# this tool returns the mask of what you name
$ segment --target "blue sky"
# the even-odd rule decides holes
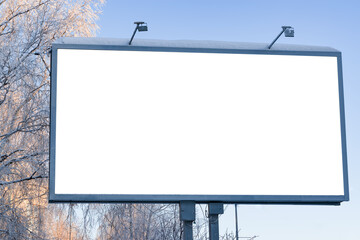
[[[177,40],[181,39],[196,40],[212,40],[246,42],[261,42],[270,43],[281,30],[281,25],[292,25],[295,29],[295,38],[287,38],[281,37],[278,42],[285,43],[325,46],[333,47],[341,51],[343,55],[343,62],[348,156],[350,191],[350,202],[346,202],[339,206],[305,206],[239,205],[239,218],[240,236],[249,236],[260,235],[258,239],[277,240],[323,239],[332,240],[360,240],[360,232],[358,228],[360,224],[360,133],[360,108],[360,60],[360,34],[359,30],[360,18],[360,1],[352,0],[319,0],[315,1],[301,0],[284,1],[248,0],[230,0],[226,1],[202,0],[184,0],[180,1],[168,0],[139,1],[129,0],[108,0],[98,22],[100,27],[97,37],[124,38],[130,38],[134,28],[133,21],[144,21],[148,23],[149,31],[137,33],[136,38]],[[221,230],[234,231],[233,211],[233,206],[228,206],[226,212],[220,219]]]

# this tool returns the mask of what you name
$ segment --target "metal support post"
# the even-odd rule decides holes
[[[184,231],[184,240],[193,240],[193,221],[195,221],[195,202],[193,201],[181,201],[180,204],[180,220],[183,221]]]
[[[235,204],[234,208],[235,206],[235,216],[236,230],[236,240],[239,240],[238,231],[238,215],[237,208],[237,204]]]
[[[223,203],[210,203],[208,204],[209,212],[209,228],[210,240],[219,240],[219,226],[218,215],[224,213]]]
[[[134,31],[130,40],[128,44],[131,45],[131,44],[136,33],[138,29],[139,24],[138,23]]]

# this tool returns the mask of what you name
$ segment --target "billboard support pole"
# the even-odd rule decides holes
[[[224,213],[223,203],[210,203],[208,204],[209,214],[209,228],[210,240],[219,240],[219,222],[218,215]]]
[[[235,206],[235,216],[236,230],[236,240],[239,240],[238,231],[238,215],[237,208],[237,204],[235,204],[234,208]]]
[[[195,221],[195,202],[193,201],[181,201],[180,204],[180,220],[183,221],[184,233],[184,240],[193,240],[193,221]]]

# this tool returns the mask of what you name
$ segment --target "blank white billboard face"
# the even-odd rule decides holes
[[[57,53],[55,194],[113,194],[188,195],[251,195],[288,196],[344,196],[344,183],[339,98],[337,56],[313,56],[176,52],[58,49]]]

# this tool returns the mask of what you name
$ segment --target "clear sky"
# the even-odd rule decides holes
[[[295,38],[287,38],[281,37],[278,42],[332,47],[341,51],[343,55],[343,75],[344,79],[348,157],[350,190],[350,201],[344,203],[340,206],[310,206],[238,205],[239,217],[240,236],[249,236],[260,235],[258,239],[275,240],[325,239],[330,240],[360,240],[360,133],[360,80],[360,27],[360,0],[272,0],[227,0],[223,1],[207,0],[184,0],[180,1],[168,0],[137,0],[108,0],[98,22],[100,26],[98,37],[122,38],[130,38],[134,28],[133,21],[144,21],[148,23],[149,32],[138,32],[135,38],[179,40],[185,39],[192,40],[210,40],[270,43],[281,30],[281,25],[292,25],[295,29]],[[234,231],[234,206],[228,206],[225,213],[220,219],[221,231]]]

